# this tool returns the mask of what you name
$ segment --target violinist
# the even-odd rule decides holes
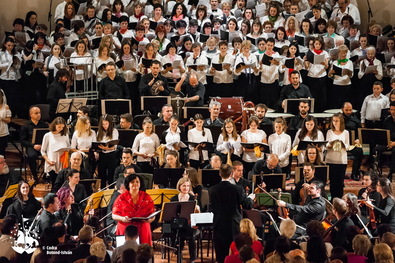
[[[78,203],[75,203],[74,196],[72,190],[68,187],[63,187],[58,190],[57,195],[59,199],[60,203],[60,209],[57,213],[60,220],[63,220],[63,223],[67,225],[67,233],[71,235],[78,235],[79,230],[83,227],[83,215],[79,206]]]
[[[304,178],[303,178],[298,182],[296,183],[295,188],[292,192],[291,194],[292,196],[292,200],[294,204],[305,204],[307,200],[308,196],[307,193],[309,186],[310,188],[309,184],[314,180],[318,180],[314,177],[315,175],[315,165],[309,162],[305,162],[303,166],[303,174]]]
[[[357,196],[359,201],[360,200],[371,200],[371,201],[374,206],[378,206],[381,200],[381,194],[376,191],[376,187],[377,183],[378,180],[376,176],[372,174],[364,174],[362,178],[362,182],[365,187],[360,189]],[[362,202],[360,204],[361,215],[363,219],[364,219],[368,218],[369,214],[370,214],[369,209],[365,204],[366,203]]]
[[[325,201],[322,197],[321,194],[323,187],[323,183],[318,180],[312,180],[307,191],[307,195],[311,198],[304,206],[300,205],[290,204],[285,202],[281,200],[277,200],[277,205],[280,207],[285,207],[291,210],[296,213],[294,220],[297,225],[304,227],[306,227],[307,223],[313,220],[322,220],[325,214],[326,206]],[[300,231],[299,227],[297,231]]]
[[[244,178],[243,177],[243,164],[239,161],[234,161],[232,164],[233,171],[232,176],[233,179],[236,185],[240,185],[246,192],[247,193],[248,191],[248,193],[252,191],[252,185],[251,181]]]
[[[352,221],[347,213],[348,211],[347,203],[342,199],[338,198],[334,198],[333,201],[333,214],[334,214],[336,218],[335,222],[336,226],[332,230],[332,237],[331,242],[333,246],[334,247],[341,246],[345,247],[345,246],[347,242],[347,238],[345,234],[347,228],[354,225],[353,221]]]
[[[377,212],[379,218],[378,222],[388,224],[391,226],[392,232],[395,232],[395,199],[392,188],[391,182],[385,177],[381,177],[378,181],[376,188],[378,193],[381,195],[382,199],[377,207],[370,201],[366,201],[366,206],[370,208],[374,208],[375,212]]]

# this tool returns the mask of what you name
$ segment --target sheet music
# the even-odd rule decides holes
[[[213,223],[213,219],[214,215],[212,212],[207,212],[205,213],[193,213],[189,216],[191,216],[191,227],[193,227],[197,225],[198,224],[211,224]]]
[[[323,54],[319,55],[314,55],[314,64],[320,64],[325,61],[325,55]]]
[[[365,74],[374,73],[374,71],[377,71],[377,65],[373,65],[371,66],[367,66],[365,72]]]
[[[256,11],[256,15],[257,17],[261,17],[265,16],[266,6],[266,4],[264,3],[260,4],[255,6]]]
[[[132,68],[136,68],[136,64],[135,60],[124,60],[124,65],[127,70],[131,70]]]

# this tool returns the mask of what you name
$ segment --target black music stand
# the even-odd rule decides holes
[[[360,140],[362,145],[363,144],[367,144],[375,146],[378,145],[389,145],[390,141],[391,141],[390,134],[390,130],[382,129],[381,129],[380,129],[358,128],[358,137]]]
[[[128,113],[132,114],[132,107],[131,100],[129,99],[102,99],[101,102],[101,112],[103,115],[106,114],[119,116],[123,114]]]
[[[139,178],[142,179],[144,182],[146,190],[147,189],[152,189],[153,187],[153,174],[147,173],[136,173],[136,174],[141,177]]]
[[[327,165],[315,165],[315,173],[314,177],[317,179],[321,180],[324,184],[324,186],[325,186],[329,178],[329,166]],[[304,179],[303,168],[303,166],[298,166],[300,167],[296,167],[295,172],[295,184],[299,182],[300,180]]]
[[[202,169],[202,183],[203,187],[209,188],[212,186],[217,184],[221,182],[222,178],[220,177],[219,170],[209,169]]]
[[[267,137],[268,137],[272,134],[274,133],[273,128],[273,124],[259,124],[258,128],[262,130],[266,133]]]
[[[175,189],[177,184],[178,180],[181,179],[184,173],[185,169],[183,168],[155,168],[153,172],[154,183],[160,185],[162,185],[168,188],[172,188]]]
[[[133,144],[135,137],[143,130],[135,129],[118,129],[119,137],[119,145],[124,146],[122,147],[127,147],[131,148],[133,145]]]
[[[263,182],[265,182],[266,186],[266,190],[267,189],[271,190],[280,188],[282,189],[285,189],[286,174],[264,174],[260,175],[253,175],[252,180],[254,184],[255,185],[259,185]]]
[[[314,112],[314,98],[301,98],[297,99],[285,99],[284,102],[285,106],[284,107],[284,113],[290,113],[296,115],[300,114],[299,113],[299,105],[300,101],[308,101],[309,103],[310,108],[310,112]]]
[[[154,114],[161,112],[162,108],[163,105],[168,104],[170,105],[171,103],[171,97],[169,96],[141,96],[141,110],[143,111],[147,111],[147,110]]]
[[[49,132],[49,128],[35,128],[34,130],[33,128],[32,143],[33,144],[37,144],[41,145],[43,140],[44,135],[48,132]]]
[[[194,117],[198,113],[202,115],[205,119],[210,117],[210,113],[208,107],[184,107],[184,116],[183,116],[185,120],[189,120]]]

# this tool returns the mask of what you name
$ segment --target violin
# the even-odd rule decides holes
[[[367,206],[367,207],[369,214],[369,223],[372,229],[375,230],[377,228],[375,215],[374,210],[374,209]],[[374,189],[370,186],[368,187],[367,187],[365,191],[366,195],[366,200],[361,200],[360,202],[360,206],[363,205],[365,205],[367,201],[371,201],[369,197],[369,196],[373,191]]]

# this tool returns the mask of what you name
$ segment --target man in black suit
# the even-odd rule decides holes
[[[239,161],[233,161],[232,166],[233,170],[232,177],[235,184],[241,186],[247,193],[247,191],[251,192],[252,184],[252,182],[251,181],[244,178],[243,177],[243,164]]]
[[[40,216],[38,222],[39,233],[42,233],[46,228],[51,227],[59,220],[55,214],[60,208],[60,202],[56,194],[52,193],[49,193],[44,197],[43,202],[44,206],[44,210]]]
[[[216,256],[219,263],[223,263],[225,258],[228,254],[229,248],[234,236],[239,232],[239,223],[242,218],[241,211],[241,206],[246,209],[252,209],[254,195],[247,197],[240,186],[234,185],[230,183],[232,171],[232,167],[226,164],[221,166],[220,173],[222,180],[219,184],[212,186],[209,190],[209,197],[211,210],[214,214],[213,227],[213,238]]]

